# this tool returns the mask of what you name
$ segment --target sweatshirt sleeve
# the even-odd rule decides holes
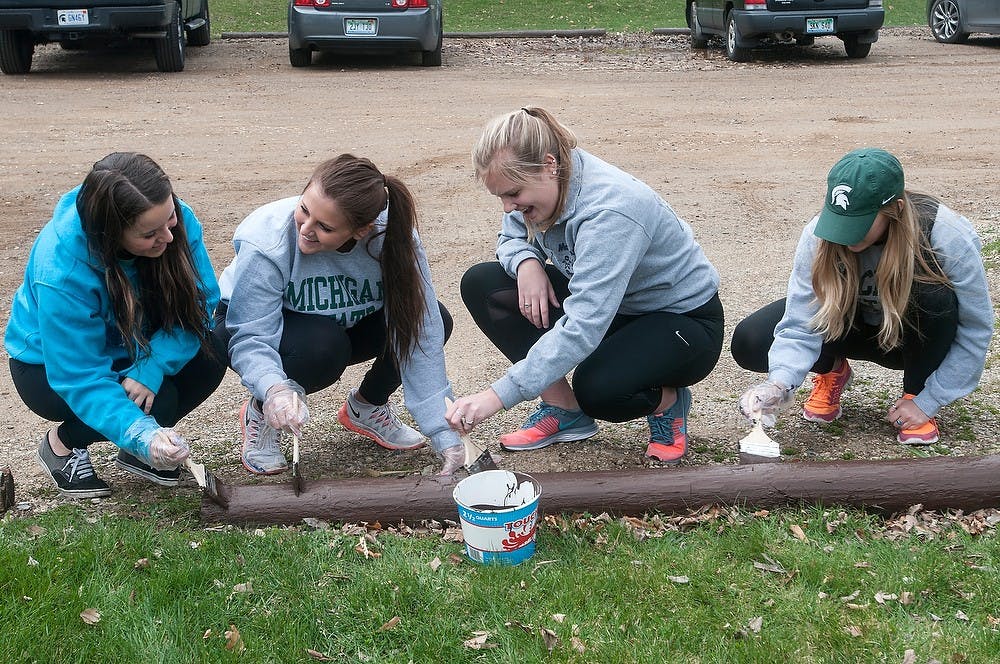
[[[230,334],[229,351],[231,366],[240,375],[242,382],[258,400],[263,401],[269,388],[286,379],[278,350],[283,328],[283,305],[284,291],[289,279],[288,269],[282,269],[281,263],[284,253],[276,254],[245,239],[238,241],[237,253],[233,265],[233,289],[228,302],[226,325]]]
[[[496,257],[509,276],[516,278],[518,265],[526,259],[534,258],[544,265],[546,261],[545,255],[538,246],[527,240],[528,234],[521,212],[511,212],[503,215],[501,230],[498,234]]]
[[[940,213],[932,234],[932,242],[937,258],[954,289],[958,305],[958,325],[953,343],[940,365],[927,379],[923,390],[915,396],[914,403],[929,417],[935,416],[940,408],[972,392],[978,384],[984,368],[995,320],[981,252],[982,242],[970,224],[942,206],[947,211]]]
[[[607,209],[599,211],[579,226],[575,244],[576,257],[569,283],[570,294],[562,304],[564,314],[533,345],[524,359],[514,364],[492,387],[506,408],[536,397],[549,385],[566,375],[597,348],[618,311],[631,276],[650,243],[650,238],[640,226],[621,213]],[[606,247],[614,247],[615,251],[607,251]]]
[[[425,312],[419,342],[411,354],[401,365],[401,375],[405,403],[421,432],[431,440],[432,448],[437,451],[462,444],[459,435],[449,425],[445,419],[445,397],[452,397],[452,389],[447,377],[444,350],[444,328],[436,295],[431,280],[429,267],[422,244],[416,239],[419,270],[423,281],[425,300]]]
[[[165,376],[175,375],[199,352],[200,342],[196,334],[186,330],[169,331],[161,329],[154,333],[150,339],[150,350],[125,371],[124,375],[137,381],[156,393],[160,388]],[[202,227],[191,209],[185,204],[181,203],[184,224],[194,265],[199,281],[199,287],[205,297],[206,315],[210,325],[214,318],[214,312],[219,300],[219,289],[214,270],[204,243]]]
[[[813,233],[816,221],[815,217],[803,230],[796,251],[787,289],[785,315],[775,328],[773,341],[768,355],[769,379],[792,389],[797,389],[819,357],[823,341],[822,336],[811,327],[810,321],[818,309],[812,285],[812,265],[818,240]]]

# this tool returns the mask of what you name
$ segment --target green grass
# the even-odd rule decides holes
[[[642,0],[478,0],[444,0],[444,26],[446,32],[487,32],[505,30],[585,29],[600,28],[613,32],[644,31],[662,27],[685,27],[683,0],[656,1]],[[213,32],[216,36],[222,32],[284,32],[287,28],[287,2],[276,0],[210,0]],[[926,25],[925,0],[899,0],[885,3],[887,26]]]
[[[355,550],[359,537],[332,530],[285,529],[200,531],[190,516],[196,506],[191,498],[157,504],[145,518],[88,517],[71,505],[34,518],[5,518],[0,532],[0,613],[4,632],[0,652],[2,662],[307,662],[307,648],[341,661],[396,662],[467,661],[506,662],[900,662],[911,648],[920,662],[987,662],[999,651],[1000,550],[993,531],[975,538],[956,526],[928,541],[915,534],[896,542],[879,536],[881,523],[866,513],[787,509],[761,516],[733,511],[684,533],[667,531],[641,542],[619,522],[593,521],[583,529],[566,522],[542,527],[535,557],[518,567],[487,567],[449,560],[461,547],[436,537],[404,538],[383,533],[367,545],[381,557],[366,559]],[[233,625],[239,631],[245,651],[227,651],[225,632]],[[462,643],[486,631],[488,650],[473,650]],[[100,622],[88,626],[79,615],[88,607],[100,611]],[[539,630],[550,629],[559,641],[549,652]],[[791,525],[801,526],[807,541],[795,538]],[[436,571],[429,565],[434,558],[445,561]]]

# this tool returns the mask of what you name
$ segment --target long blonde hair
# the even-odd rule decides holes
[[[884,248],[876,270],[875,278],[883,315],[878,337],[879,348],[890,350],[898,345],[902,337],[904,320],[913,282],[951,286],[930,245],[929,233],[922,229],[933,221],[940,203],[931,196],[903,191],[901,208],[895,200],[879,210],[889,219]],[[828,341],[839,339],[852,327],[856,313],[860,285],[859,260],[846,246],[820,240],[812,267],[812,286],[819,308],[809,324]]]
[[[571,154],[577,143],[576,136],[547,111],[539,107],[526,107],[495,118],[487,124],[472,151],[472,159],[477,179],[482,182],[489,174],[495,173],[515,183],[528,184],[545,166],[545,155],[555,155],[559,192],[557,203],[552,217],[528,228],[530,241],[535,231],[543,231],[552,225],[561,214],[565,204],[572,163]]]

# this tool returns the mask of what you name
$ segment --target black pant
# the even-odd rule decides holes
[[[154,399],[150,414],[162,427],[171,427],[202,403],[217,389],[225,374],[225,347],[215,343],[211,336],[213,347],[208,353],[203,347],[175,376],[164,376],[162,384]],[[9,362],[12,379],[21,399],[30,410],[47,420],[61,422],[57,431],[60,440],[68,448],[87,448],[91,443],[106,440],[105,436],[82,422],[59,395],[50,387],[44,365],[25,363],[12,358]],[[115,362],[113,369],[119,372],[131,365],[129,360]]]
[[[717,294],[704,305],[684,314],[659,312],[640,315],[616,315],[603,339],[593,353],[573,370],[572,388],[582,410],[593,418],[614,422],[627,421],[654,413],[661,402],[661,386],[680,387],[692,385],[705,378],[715,366],[721,354],[724,332],[724,316],[721,302]],[[547,330],[537,328],[520,313],[516,280],[510,277],[496,261],[474,265],[464,274],[461,284],[462,297],[475,322],[497,348],[513,363],[524,359],[530,349]],[[568,279],[551,264],[544,267],[560,302],[568,297]],[[562,309],[550,309],[550,326],[563,315]]]
[[[386,355],[386,340],[387,334],[384,310],[377,311],[363,318],[350,328],[345,328],[330,317],[284,310],[282,334],[278,350],[286,376],[301,385],[308,395],[336,383],[348,366],[375,359],[358,389],[363,398],[371,404],[384,405],[402,383],[395,358]],[[224,303],[217,308],[215,335],[226,348],[231,336],[223,323],[228,308]],[[450,337],[453,327],[452,317],[444,305],[438,302],[444,326],[445,341]]]
[[[890,351],[884,351],[879,347],[877,339],[879,328],[856,320],[853,327],[841,338],[823,343],[820,355],[810,371],[822,374],[831,371],[839,358],[845,358],[871,361],[884,367],[903,371],[903,387],[905,393],[916,394],[923,390],[927,377],[938,368],[954,342],[958,324],[958,305],[954,290],[946,286],[916,283],[913,287],[910,303],[904,317],[904,325],[901,343]],[[740,366],[751,371],[768,373],[768,352],[773,341],[775,328],[785,313],[785,298],[770,304],[748,316],[736,326],[731,343],[732,356]]]

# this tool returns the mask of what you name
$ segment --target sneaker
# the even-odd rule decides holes
[[[280,437],[280,432],[265,423],[263,414],[258,407],[255,399],[251,396],[241,409],[241,422],[242,445],[241,457],[244,467],[252,473],[260,475],[271,475],[280,473],[286,470],[288,465],[286,460],[279,447]]]
[[[338,421],[348,429],[369,438],[384,448],[397,451],[418,449],[426,444],[424,436],[415,429],[402,422],[391,404],[373,405],[360,402],[357,398],[357,389],[351,391],[338,413]]]
[[[842,392],[850,384],[852,377],[852,371],[845,357],[842,361],[839,369],[823,374],[818,374],[812,378],[813,388],[803,407],[803,415],[804,419],[815,422],[828,423],[840,418],[842,414],[840,402]]]
[[[179,485],[180,469],[176,468],[168,470],[162,470],[151,467],[136,457],[120,449],[116,461],[116,466],[130,473],[134,474],[160,486],[173,487]]]
[[[536,410],[527,419],[520,429],[500,437],[501,446],[508,451],[518,451],[540,449],[557,442],[581,441],[591,437],[599,431],[595,421],[580,410],[565,410],[542,401]]]
[[[688,442],[686,422],[691,408],[692,399],[690,390],[686,387],[677,388],[677,398],[674,404],[661,414],[646,416],[650,429],[650,439],[645,453],[646,457],[671,465],[677,465],[686,454],[688,446]]]
[[[107,497],[112,493],[109,485],[98,477],[94,471],[88,450],[84,448],[74,448],[69,455],[61,456],[54,453],[48,440],[47,432],[43,437],[35,457],[41,466],[52,478],[61,494],[68,497],[78,499]]]
[[[929,445],[939,441],[939,430],[936,424],[935,418],[930,418],[927,422],[920,426],[912,429],[903,429],[898,432],[897,439],[899,443],[909,445]],[[914,395],[910,394],[904,394],[904,398],[909,399],[913,399]]]

